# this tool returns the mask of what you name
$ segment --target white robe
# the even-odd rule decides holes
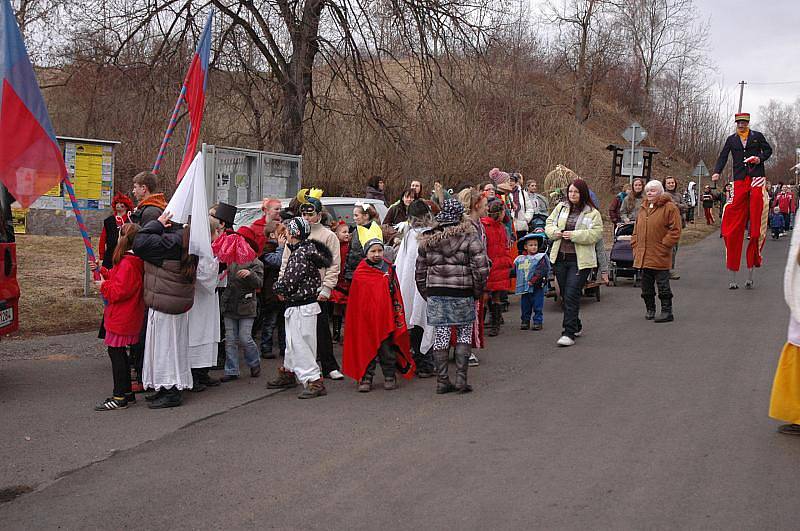
[[[434,327],[427,323],[427,303],[418,291],[415,280],[416,262],[418,255],[418,236],[429,228],[414,228],[408,227],[403,237],[396,256],[395,265],[403,301],[407,327],[420,326],[424,330],[420,349],[423,353],[428,351],[432,346],[435,333]]]
[[[167,314],[150,309],[148,314],[142,379],[145,389],[153,388],[157,390],[163,388],[168,389],[174,386],[182,390],[191,388],[193,383],[188,355],[188,312],[176,315]]]
[[[219,266],[217,258],[201,257],[198,262],[195,286],[195,296],[193,305],[188,314],[188,354],[191,368],[213,367],[216,363],[221,332],[220,323],[219,298],[216,292],[219,276]]]

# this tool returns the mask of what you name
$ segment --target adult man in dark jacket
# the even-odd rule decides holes
[[[762,133],[749,129],[750,115],[746,113],[737,113],[735,117],[737,132],[728,137],[716,163],[712,180],[717,181],[727,162],[728,156],[732,155],[733,167],[733,197],[725,208],[721,229],[727,251],[727,267],[731,274],[729,289],[738,289],[735,276],[740,267],[745,227],[750,223],[750,239],[746,254],[747,266],[750,272],[745,288],[752,288],[753,284],[752,276],[754,267],[760,267],[762,261],[761,250],[765,241],[769,201],[766,186],[764,163],[772,154],[772,149]]]

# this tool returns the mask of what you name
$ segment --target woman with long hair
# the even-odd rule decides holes
[[[569,186],[566,200],[558,204],[547,219],[545,231],[549,239],[553,242],[550,255],[563,304],[562,335],[556,343],[560,346],[571,346],[582,331],[582,324],[579,317],[580,301],[583,288],[592,269],[598,266],[595,245],[603,234],[602,217],[591,198],[588,186],[584,180],[577,178]]]
[[[642,178],[635,178],[632,183],[631,191],[622,202],[620,209],[620,215],[622,223],[631,223],[635,222],[638,213],[644,197],[643,193],[645,182]]]

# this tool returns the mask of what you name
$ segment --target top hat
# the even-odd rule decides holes
[[[237,211],[237,207],[226,203],[220,202],[216,208],[213,217],[225,223],[229,228],[233,227],[235,218]]]

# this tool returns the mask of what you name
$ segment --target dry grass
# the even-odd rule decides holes
[[[94,297],[83,298],[84,245],[80,237],[56,237],[23,235],[17,238],[18,270],[18,279],[21,291],[20,306],[20,330],[17,336],[50,335],[89,330],[98,327],[102,313],[102,303],[92,285]]]

